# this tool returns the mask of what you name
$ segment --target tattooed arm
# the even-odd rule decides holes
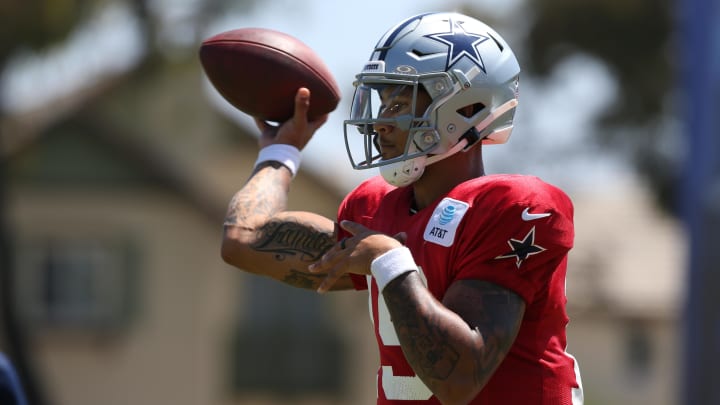
[[[258,168],[247,183],[232,199],[225,222],[222,250],[222,257],[228,263],[248,272],[268,276],[296,287],[316,289],[326,274],[310,273],[307,267],[335,245],[336,231],[335,223],[329,219],[309,212],[292,212],[284,211],[291,177],[289,170],[277,162],[268,162]],[[334,290],[353,288],[351,279],[347,276],[334,286]]]
[[[382,293],[385,300],[404,354],[415,372],[443,404],[467,403],[479,393],[507,354],[519,330],[525,309],[525,302],[513,292],[494,284],[478,280],[460,280],[451,285],[441,303],[434,298],[423,284],[417,272],[410,272],[390,282]]]
[[[410,271],[391,280],[381,292],[404,355],[416,374],[443,404],[465,404],[475,398],[507,355],[518,333],[525,311],[525,302],[519,295],[507,289],[486,281],[469,279],[456,281],[449,286],[440,303],[427,288],[418,272]],[[343,221],[340,225],[354,236],[347,240],[346,249],[330,251],[312,266],[312,270],[331,274],[323,286],[332,286],[332,280],[349,272],[357,274],[371,274],[371,261],[399,245],[400,240],[379,233],[353,222]]]
[[[268,276],[296,287],[317,289],[326,274],[309,272],[307,267],[334,246],[337,234],[336,225],[332,220],[310,212],[286,212],[287,196],[292,176],[288,168],[276,161],[267,161],[257,166],[247,182],[234,196],[229,205],[224,225],[224,233],[221,255],[226,262],[248,272]],[[312,122],[307,121],[307,111],[309,107],[310,92],[306,89],[299,89],[295,98],[295,112],[293,118],[276,128],[256,119],[256,123],[262,132],[260,139],[260,148],[272,144],[289,144],[302,150],[317,129],[325,122],[326,116]],[[333,286],[334,290],[352,288],[352,282],[347,274]]]

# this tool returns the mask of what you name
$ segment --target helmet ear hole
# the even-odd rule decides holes
[[[419,151],[424,152],[429,150],[434,147],[439,143],[440,139],[438,135],[433,131],[417,132],[413,138],[413,142],[415,147]]]
[[[467,105],[457,110],[457,113],[461,115],[466,118],[470,118],[485,108],[485,105],[481,103],[474,103],[476,104]]]

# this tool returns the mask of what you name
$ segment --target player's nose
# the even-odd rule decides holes
[[[374,123],[373,126],[375,131],[380,135],[384,135],[388,134],[392,131],[393,127],[393,126],[387,123]]]

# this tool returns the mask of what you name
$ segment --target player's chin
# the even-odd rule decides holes
[[[401,155],[401,153],[395,148],[391,146],[382,146],[381,144],[380,151],[381,159],[384,160],[389,160],[397,157]]]

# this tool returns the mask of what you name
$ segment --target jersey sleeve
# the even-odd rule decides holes
[[[542,183],[499,188],[488,195],[479,197],[463,227],[457,259],[451,276],[455,279],[480,279],[492,282],[516,292],[527,302],[531,302],[538,290],[544,288],[555,270],[565,259],[573,244],[574,234],[572,202],[562,191],[546,184]]]
[[[372,217],[372,212],[377,205],[377,201],[382,198],[383,193],[387,191],[383,188],[379,187],[380,183],[375,179],[370,179],[362,183],[345,197],[338,208],[337,221],[339,223],[343,220],[348,220],[368,226],[368,219]],[[350,274],[351,279],[356,290],[366,290],[369,289],[366,276]],[[339,227],[338,236],[338,241],[343,238],[352,236],[348,232]]]

